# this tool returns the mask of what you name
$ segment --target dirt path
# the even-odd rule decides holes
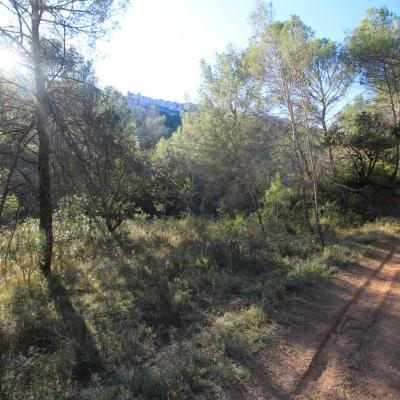
[[[379,245],[366,256],[344,269],[333,283],[309,298],[292,296],[277,313],[276,318],[282,332],[276,343],[262,351],[249,368],[250,374],[243,382],[242,388],[224,399],[285,400],[400,400],[400,243],[399,239],[388,237],[386,245]]]
[[[297,399],[400,399],[400,313],[400,253],[398,245],[376,254],[366,261],[371,271],[362,285],[360,285],[334,321],[314,354],[308,367],[297,383],[291,397]]]

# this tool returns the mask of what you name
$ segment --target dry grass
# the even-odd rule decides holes
[[[79,395],[81,399],[185,399],[211,395],[239,382],[255,352],[273,338],[279,328],[268,318],[269,310],[284,298],[293,294],[305,296],[323,284],[352,258],[359,256],[368,243],[386,240],[400,232],[400,226],[394,221],[381,221],[351,230],[340,230],[338,237],[331,237],[323,254],[309,238],[290,237],[275,242],[262,235],[252,220],[210,220],[189,217],[182,219],[164,219],[149,221],[141,218],[125,223],[118,239],[107,238],[86,220],[71,221],[68,225],[57,223],[54,272],[64,288],[75,314],[72,318],[77,329],[84,323],[104,367],[104,371],[93,375],[91,381],[85,383],[77,379],[76,337],[68,330],[56,306],[54,297],[36,270],[38,243],[36,221],[27,221],[18,228],[9,246],[9,231],[3,233],[2,249],[9,247],[7,259],[1,257],[3,272],[0,288],[0,321],[2,361],[0,392],[4,399],[30,398],[35,399]]]

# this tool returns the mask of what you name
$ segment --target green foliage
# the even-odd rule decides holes
[[[341,210],[337,203],[333,201],[328,201],[324,203],[323,210],[323,219],[327,222],[328,226],[334,229],[349,227],[356,227],[362,225],[362,220],[361,216],[357,214],[351,209],[347,211]],[[354,206],[352,203],[350,207]]]
[[[261,204],[261,214],[265,223],[270,226],[276,229],[284,229],[295,222],[296,218],[293,212],[294,194],[293,190],[283,185],[279,175],[277,172],[273,181],[268,189],[264,193],[260,200]]]
[[[137,400],[137,397],[134,396],[130,390],[126,389],[123,385],[111,384],[105,384],[100,381],[97,376],[93,376],[93,378],[90,387],[81,391],[79,394],[79,400],[112,400],[116,399],[121,400]]]
[[[145,176],[145,158],[143,154],[137,147],[137,139],[135,135],[135,126],[126,99],[115,89],[109,87],[100,92],[87,92],[82,100],[81,111],[82,124],[77,128],[85,140],[86,145],[74,152],[73,164],[68,166],[79,171],[78,178],[73,171],[69,171],[68,178],[72,179],[70,183],[71,190],[87,215],[99,223],[103,223],[108,231],[113,234],[125,219],[132,216],[139,211],[147,190]],[[71,159],[70,154],[66,154],[65,159]]]
[[[366,152],[383,151],[380,149],[386,149],[394,146],[394,142],[391,136],[391,129],[389,125],[382,114],[379,114],[368,111],[357,112],[354,107],[348,107],[343,113],[340,118],[343,124],[347,124],[345,132],[339,132],[339,136],[342,133],[346,137],[340,137],[341,144],[344,145],[362,150]]]
[[[260,84],[249,71],[249,61],[247,52],[229,47],[224,53],[218,55],[215,66],[203,62],[202,66],[204,81],[201,91],[201,99],[196,109],[183,114],[182,129],[174,134],[169,142],[180,159],[180,165],[190,167],[194,203],[192,207],[197,211],[214,213],[219,207],[230,213],[239,210],[255,208],[256,197],[266,187],[267,175],[266,164],[269,158],[269,127],[254,114],[263,106],[259,96]]]
[[[358,111],[360,105],[358,101],[352,105],[347,107],[341,114],[338,119],[338,123],[332,131],[332,136],[331,143],[335,145],[339,145],[344,148],[350,161],[359,185],[364,185],[369,183],[374,174],[379,163],[383,163],[388,157],[388,151],[395,146],[396,143],[393,137],[393,130],[384,115],[365,110]]]
[[[19,225],[17,230],[13,234],[6,230],[4,234],[8,233],[10,235],[4,237],[0,243],[0,247],[2,250],[5,257],[0,259],[0,263],[3,267],[3,274],[6,276],[13,277],[16,275],[22,274],[22,279],[28,284],[30,283],[33,276],[37,275],[36,266],[41,242],[41,238],[37,228],[37,222],[30,219],[28,219]]]
[[[167,399],[182,400],[206,394],[213,396],[216,390],[220,391],[222,386],[228,384],[232,385],[237,383],[243,372],[241,368],[225,358],[226,353],[237,359],[250,356],[260,345],[263,340],[269,339],[272,335],[272,328],[265,324],[263,317],[254,309],[244,310],[242,316],[238,317],[232,316],[231,322],[231,313],[227,313],[224,317],[219,318],[211,328],[204,329],[190,340],[185,340],[179,343],[175,343],[166,349],[159,364],[149,371],[138,371],[134,374],[131,384],[132,392],[136,394],[139,399],[147,400],[154,399]],[[244,330],[244,338],[240,337],[240,343],[233,343],[238,336],[238,332],[234,332],[232,324]],[[254,333],[252,328],[257,329]]]
[[[386,8],[372,8],[367,11],[367,16],[347,39],[347,50],[351,58],[350,61],[354,64],[361,74],[364,82],[378,90],[382,85],[386,91],[390,86],[397,87],[399,77],[395,74],[399,67],[399,53],[400,49],[398,33],[400,29],[400,21],[397,15],[391,12]]]
[[[240,214],[236,214],[233,218],[226,217],[222,222],[222,231],[224,235],[224,238],[228,240],[228,241],[237,239],[241,237],[247,226],[247,222],[244,216]]]
[[[167,398],[178,399],[184,399],[190,397],[206,388],[209,384],[208,377],[212,368],[209,367],[211,361],[206,349],[197,348],[195,343],[188,341],[184,341],[183,343],[179,343],[169,350],[165,358],[158,369],[158,374],[160,382],[167,390]]]
[[[60,342],[56,350],[49,354],[40,349],[31,346],[26,352],[11,356],[11,354],[3,353],[0,357],[1,364],[0,371],[0,392],[3,400],[18,400],[24,398],[28,398],[36,400],[45,399],[56,399],[63,398],[70,393],[71,386],[73,379],[73,369],[74,365],[73,346],[68,342]]]
[[[1,301],[0,314],[0,334],[2,338],[0,342],[1,355],[0,360],[0,394],[6,400],[17,400],[23,398],[39,399],[65,395],[71,388],[75,363],[75,354],[73,341],[65,336],[65,327],[55,309],[47,284],[40,275],[33,275],[29,282],[16,270],[17,277],[8,278],[0,287],[0,297]]]
[[[288,290],[304,290],[313,286],[317,285],[318,283],[325,282],[331,277],[333,270],[326,265],[319,262],[309,262],[309,261],[296,266],[293,270],[288,273],[286,286]]]
[[[192,181],[190,178],[188,169],[179,155],[172,141],[161,139],[157,144],[151,154],[151,166],[152,170],[151,181],[151,192],[154,203],[156,214],[174,214],[176,215],[186,210],[189,206],[193,188]]]
[[[17,211],[18,211],[20,207],[17,196],[13,194],[6,197],[5,203],[4,205],[2,218],[6,221],[10,221],[16,218]]]
[[[294,266],[288,268],[282,273],[278,274],[275,278],[265,283],[262,296],[263,307],[267,310],[286,296],[291,292],[306,293],[311,289],[319,284],[326,282],[332,275],[335,270],[324,262],[326,260],[311,259],[309,260],[303,260]]]
[[[346,40],[347,51],[349,62],[353,65],[360,75],[361,83],[365,85],[372,90],[375,96],[375,103],[386,115],[391,122],[392,132],[396,138],[396,154],[391,161],[394,165],[390,180],[393,182],[395,178],[399,167],[398,142],[399,137],[397,133],[399,120],[399,111],[397,106],[399,98],[400,78],[400,38],[399,34],[400,30],[400,20],[398,16],[386,8],[373,8],[368,10],[366,17]]]
[[[255,354],[262,346],[262,343],[273,336],[273,327],[267,324],[265,320],[265,316],[263,310],[255,306],[253,306],[248,309],[241,310],[239,313],[228,312],[215,320],[212,331],[216,339],[221,345],[226,355],[235,359],[243,359],[248,358]]]
[[[139,144],[141,147],[150,148],[156,145],[158,141],[170,136],[175,130],[168,126],[165,117],[160,115],[158,110],[154,107],[146,108],[140,105],[140,103],[134,103],[130,102],[130,107],[135,125],[135,129],[139,140]],[[170,123],[169,117],[167,122]]]

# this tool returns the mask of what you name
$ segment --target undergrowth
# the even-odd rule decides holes
[[[10,240],[10,228],[2,231],[0,302],[0,399],[28,399],[165,399],[212,398],[211,394],[238,383],[246,373],[249,360],[273,344],[279,328],[269,312],[284,298],[293,294],[305,296],[323,285],[352,259],[362,254],[368,244],[388,241],[392,234],[400,233],[400,226],[394,221],[386,220],[351,230],[340,230],[337,235],[331,235],[323,252],[313,240],[303,232],[262,234],[252,218],[236,218],[206,219],[193,217],[148,220],[142,215],[125,224],[118,238],[108,237],[82,216],[66,224],[56,223],[54,274],[60,282],[59,289],[52,289],[37,271],[37,249],[41,239],[35,236],[37,220],[27,220],[19,225]],[[83,380],[79,370],[85,359],[94,356],[89,352],[96,352],[103,367]],[[70,305],[67,317],[59,314],[67,301]]]

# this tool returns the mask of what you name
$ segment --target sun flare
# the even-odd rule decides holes
[[[10,48],[0,48],[0,70],[4,71],[5,72],[15,72],[19,67],[21,63],[21,58],[17,52]]]

